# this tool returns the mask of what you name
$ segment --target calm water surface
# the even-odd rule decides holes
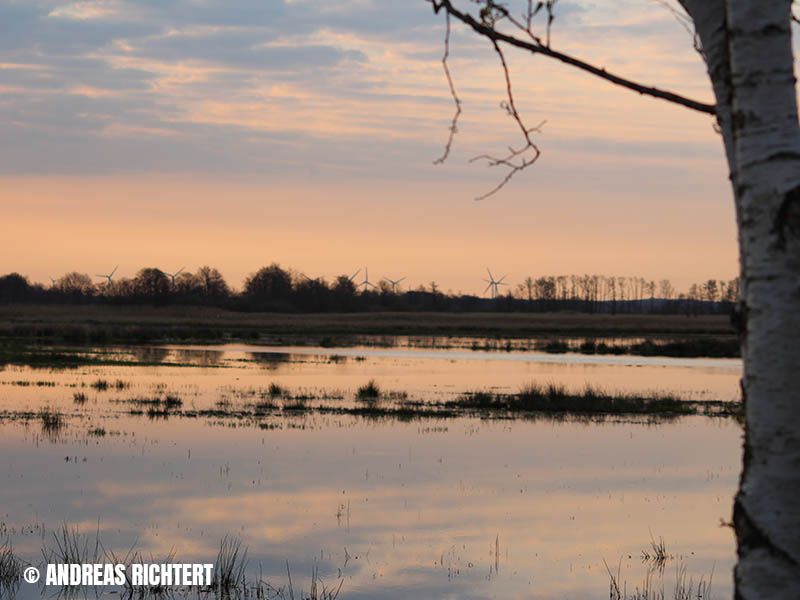
[[[9,537],[18,553],[35,564],[55,528],[68,522],[122,554],[132,545],[159,559],[174,550],[181,561],[213,562],[222,536],[237,535],[248,546],[251,569],[278,583],[284,583],[287,560],[298,588],[315,566],[329,585],[344,579],[341,598],[605,598],[608,592],[607,562],[633,588],[647,577],[649,565],[641,560],[652,539],[662,538],[671,557],[658,581],[670,595],[677,568],[695,580],[713,574],[713,597],[729,598],[735,550],[732,530],[719,524],[728,520],[740,465],[741,428],[734,421],[696,417],[660,424],[631,421],[428,419],[407,422],[314,414],[272,415],[255,420],[219,417],[154,419],[128,413],[132,405],[115,401],[168,393],[180,395],[186,409],[251,403],[270,383],[350,402],[356,387],[374,378],[383,389],[407,392],[411,398],[437,400],[480,388],[512,392],[529,381],[562,382],[576,389],[589,383],[615,390],[662,390],[693,398],[734,399],[738,388],[738,361],[500,353],[447,350],[225,346],[116,348],[109,353],[194,366],[92,366],[60,371],[9,366],[0,373],[0,526],[0,538]],[[63,414],[63,426],[48,429],[36,418],[20,418],[20,410],[35,413],[45,407]],[[97,390],[89,385],[99,379],[126,381],[126,389]],[[23,583],[18,598],[39,598],[40,589]],[[74,403],[75,392],[87,395],[85,404]]]

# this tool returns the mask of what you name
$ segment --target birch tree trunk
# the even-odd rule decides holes
[[[735,572],[736,599],[800,599],[800,371],[800,143],[791,39],[791,0],[681,0],[697,26],[717,103],[717,114],[731,174],[739,234],[741,280],[742,352],[744,360],[743,388],[746,416],[743,473],[733,509],[739,559]]]
[[[736,200],[738,204],[745,325],[743,343],[746,426],[743,472],[734,510],[739,559],[735,575],[737,599],[767,598],[800,599],[800,372],[800,143],[791,39],[790,0],[728,0],[727,20],[730,52]]]

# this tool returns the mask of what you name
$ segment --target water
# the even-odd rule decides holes
[[[0,373],[0,450],[0,540],[5,532],[22,558],[40,562],[42,544],[52,544],[52,531],[66,522],[123,554],[133,544],[147,556],[165,557],[173,550],[181,561],[213,562],[222,537],[234,534],[249,548],[251,571],[279,584],[285,583],[288,560],[296,587],[306,586],[313,566],[330,586],[344,580],[340,598],[546,598],[583,599],[607,597],[609,580],[606,564],[632,589],[646,578],[651,563],[643,562],[641,553],[662,536],[670,559],[654,581],[670,595],[679,567],[694,581],[713,573],[713,597],[730,597],[735,548],[732,530],[719,524],[728,519],[740,467],[741,428],[734,420],[693,417],[657,424],[627,419],[588,421],[543,419],[487,420],[468,418],[397,421],[305,412],[295,415],[273,414],[255,419],[219,416],[157,419],[128,414],[133,405],[113,401],[173,392],[182,398],[184,410],[244,405],[259,398],[270,383],[350,402],[355,388],[373,377],[381,386],[423,401],[448,398],[470,389],[512,391],[531,381],[562,382],[573,388],[590,383],[612,389],[669,391],[695,398],[733,399],[738,386],[738,361],[472,352],[464,350],[218,346],[214,347],[115,348],[110,355],[134,354],[189,366],[88,366],[64,371],[8,367]],[[45,407],[64,414],[62,426],[46,428],[33,414]],[[125,381],[129,387],[99,391],[89,385],[100,378]],[[39,598],[39,587],[22,583],[18,598]],[[83,392],[86,404],[74,404],[73,395]]]

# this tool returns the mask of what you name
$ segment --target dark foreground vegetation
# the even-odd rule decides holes
[[[538,312],[567,311],[606,314],[730,314],[739,294],[738,279],[728,281],[713,279],[691,285],[685,293],[678,293],[667,278],[657,283],[641,277],[616,277],[600,275],[526,277],[523,282],[513,286],[491,276],[483,297],[459,292],[443,292],[435,282],[404,290],[400,280],[383,279],[373,282],[369,281],[366,271],[336,277],[331,282],[323,278],[314,278],[273,264],[262,268],[248,277],[240,291],[234,290],[217,269],[205,265],[192,274],[183,270],[170,274],[153,267],[141,269],[132,279],[120,277],[115,268],[110,274],[91,277],[84,273],[72,272],[52,280],[49,286],[32,283],[23,275],[13,273],[0,277],[0,303],[49,304],[159,305],[208,306],[240,311],[303,312],[426,311],[461,312]]]
[[[302,414],[337,414],[376,418],[396,418],[400,419],[473,417],[490,418],[527,418],[540,416],[563,417],[643,416],[664,419],[695,415],[740,418],[742,414],[742,403],[738,401],[692,400],[657,392],[634,393],[604,390],[588,385],[580,390],[569,390],[564,385],[533,383],[514,393],[500,393],[482,390],[465,392],[451,400],[422,400],[411,398],[405,391],[383,390],[373,379],[348,396],[340,391],[323,390],[310,391],[306,389],[295,391],[272,384],[268,388],[248,390],[243,402],[220,401],[214,407],[205,409],[185,408],[179,395],[165,392],[161,395],[112,399],[111,403],[124,408],[126,414],[156,417],[177,417],[231,419],[259,419],[276,416],[294,416]],[[38,419],[43,428],[57,429],[63,426],[67,416],[47,410],[38,412],[5,413],[0,418],[26,420]]]
[[[690,317],[679,315],[626,315],[562,313],[432,313],[384,312],[356,313],[244,313],[209,307],[166,307],[95,305],[40,306],[0,304],[0,337],[59,339],[78,342],[131,341],[224,341],[228,339],[246,340],[269,336],[343,336],[366,335],[467,336],[504,339],[524,338],[551,334],[562,336],[688,336],[692,335],[735,336],[735,330],[728,317],[723,315],[701,315]]]
[[[544,340],[537,343],[534,349],[549,353],[574,353],[590,355],[617,355],[660,356],[694,358],[701,357],[724,358],[740,357],[740,342],[736,336],[696,336],[687,338],[669,339],[615,340],[610,342],[599,339],[586,339],[575,343],[561,339]]]
[[[673,395],[656,393],[637,394],[610,392],[589,386],[580,391],[573,392],[558,384],[530,384],[515,394],[500,394],[482,391],[468,393],[455,400],[443,403],[445,407],[486,412],[529,413],[533,412],[581,415],[651,415],[674,416],[703,414],[709,416],[741,416],[741,402],[709,401],[694,401],[682,399]]]
[[[260,573],[254,576],[247,549],[238,538],[227,536],[220,541],[213,570],[213,581],[209,586],[133,585],[129,576],[131,564],[154,563],[181,563],[173,550],[168,556],[156,557],[143,554],[134,547],[128,548],[123,555],[106,548],[97,530],[93,535],[81,533],[78,529],[64,524],[44,539],[40,556],[30,563],[19,556],[8,541],[0,542],[0,598],[14,599],[23,581],[23,569],[33,565],[43,571],[46,564],[98,564],[105,563],[126,565],[125,582],[119,586],[106,588],[107,592],[124,600],[196,599],[200,600],[235,599],[282,600],[336,600],[345,580],[339,576],[328,586],[322,579],[316,566],[311,571],[307,589],[295,589],[289,564],[286,565],[286,583],[281,585],[266,581]],[[52,592],[53,598],[85,598],[97,596],[95,587],[64,586]]]
[[[31,365],[89,363],[91,358],[84,352],[64,345],[191,343],[213,344],[239,341],[265,345],[313,345],[326,347],[407,345],[421,347],[497,351],[535,351],[553,353],[687,357],[739,357],[739,341],[728,317],[720,315],[626,315],[559,313],[422,313],[396,312],[299,314],[293,313],[245,313],[207,307],[173,307],[89,305],[0,305],[0,363],[18,362]],[[63,344],[58,350],[20,347],[34,342],[38,344]],[[105,355],[96,359],[107,365],[119,358]],[[142,358],[146,362],[158,362],[154,354]]]
[[[205,587],[185,587],[161,585],[133,586],[128,575],[131,564],[150,562],[180,563],[174,549],[169,555],[161,557],[145,556],[134,547],[127,549],[124,554],[105,548],[98,530],[92,535],[83,534],[76,528],[63,524],[42,541],[41,556],[30,562],[18,555],[9,541],[0,543],[0,597],[12,600],[17,594],[23,582],[23,569],[29,566],[45,567],[42,561],[61,564],[89,564],[102,563],[121,564],[126,566],[125,582],[110,593],[125,600],[195,599],[200,600],[336,600],[342,591],[344,580],[341,574],[326,583],[320,575],[319,567],[315,565],[311,571],[307,590],[303,585],[297,590],[288,561],[286,567],[286,583],[281,585],[266,581],[260,573],[254,577],[248,550],[237,537],[226,536],[220,541],[214,565],[212,585]],[[676,576],[672,594],[665,594],[662,577],[667,562],[674,559],[666,550],[662,539],[659,546],[652,545],[661,553],[652,555],[650,549],[642,550],[643,562],[652,564],[645,581],[629,590],[621,575],[621,562],[615,573],[606,563],[609,580],[609,599],[614,600],[707,600],[711,595],[713,573],[695,582],[686,576],[686,567],[682,563],[676,564]],[[83,588],[66,586],[53,596],[60,598],[82,598],[94,595],[92,587]]]

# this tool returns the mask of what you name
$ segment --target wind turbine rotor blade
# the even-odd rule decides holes
[[[112,277],[114,275],[118,268],[118,264],[109,275],[109,277]]]
[[[357,277],[361,270],[362,269],[358,269],[350,278],[349,276],[349,280],[352,281]]]
[[[176,272],[174,276],[176,277],[184,271],[185,267],[181,267],[181,269],[178,269],[180,270]]]
[[[487,272],[489,275],[490,279],[494,280],[493,276],[489,268],[487,266]]]
[[[483,292],[484,294],[488,291],[493,287],[493,284],[491,282],[485,289]]]
[[[400,278],[402,279],[397,280],[396,284],[397,283],[398,284],[405,280],[407,278],[405,277]]]

